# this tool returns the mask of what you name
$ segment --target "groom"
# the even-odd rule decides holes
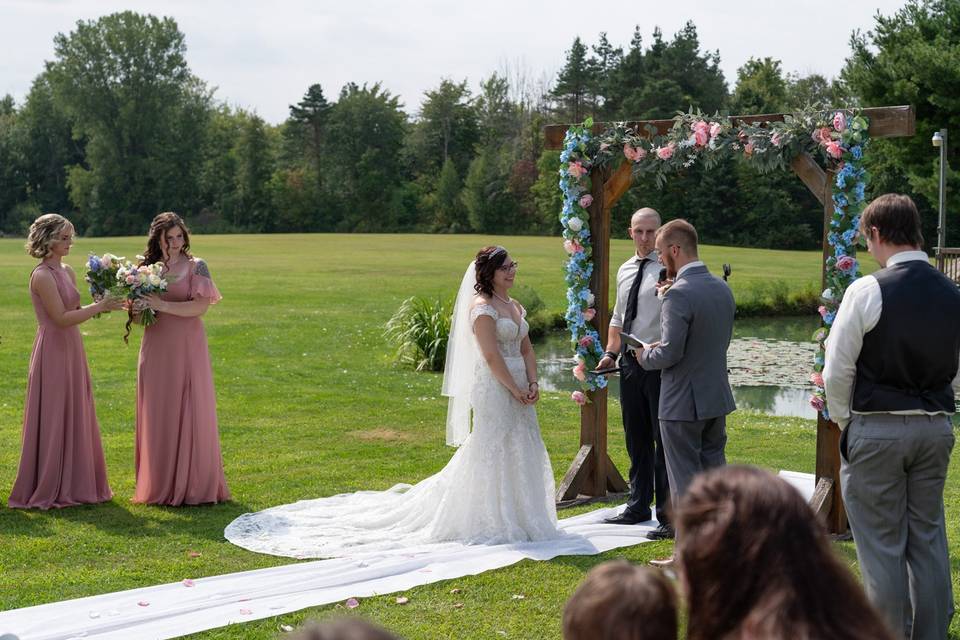
[[[660,259],[669,272],[677,274],[674,283],[662,294],[661,323],[661,341],[634,353],[643,370],[662,370],[659,406],[660,426],[673,505],[681,499],[696,473],[725,464],[725,416],[736,409],[728,379],[726,353],[732,335],[735,307],[733,295],[725,282],[710,273],[698,256],[698,239],[696,229],[684,219],[667,222],[658,232],[655,244]]]

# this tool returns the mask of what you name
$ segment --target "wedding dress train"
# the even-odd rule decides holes
[[[364,491],[298,502],[240,516],[225,528],[225,539],[244,548],[266,554],[304,558],[338,557],[452,541],[488,545],[553,539],[563,537],[557,526],[553,474],[540,433],[535,407],[518,402],[493,375],[483,358],[475,358],[469,402],[473,409],[473,430],[442,471],[412,486],[401,483],[385,491]],[[469,327],[481,314],[494,318],[499,352],[518,386],[526,390],[528,383],[520,346],[529,329],[524,317],[518,325],[511,317],[501,317],[491,305],[479,305],[469,310]]]

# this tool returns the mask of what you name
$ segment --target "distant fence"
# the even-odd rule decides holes
[[[942,248],[939,252],[936,258],[936,265],[938,269],[953,281],[960,283],[960,248]]]

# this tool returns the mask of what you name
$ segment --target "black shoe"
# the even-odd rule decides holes
[[[675,535],[674,530],[671,525],[664,523],[660,523],[657,528],[646,533],[646,537],[651,540],[661,540],[674,539]]]
[[[608,524],[627,525],[632,525],[649,521],[651,518],[651,514],[649,511],[645,514],[640,514],[625,510],[624,512],[617,516],[605,519],[604,522]]]

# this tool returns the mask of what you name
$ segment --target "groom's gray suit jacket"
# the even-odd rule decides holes
[[[732,335],[735,306],[733,295],[725,282],[711,274],[705,266],[696,266],[684,271],[664,296],[661,311],[661,345],[641,352],[640,365],[647,370],[662,369],[659,415],[661,420],[694,422],[730,414],[736,407],[728,379],[726,352]]]

